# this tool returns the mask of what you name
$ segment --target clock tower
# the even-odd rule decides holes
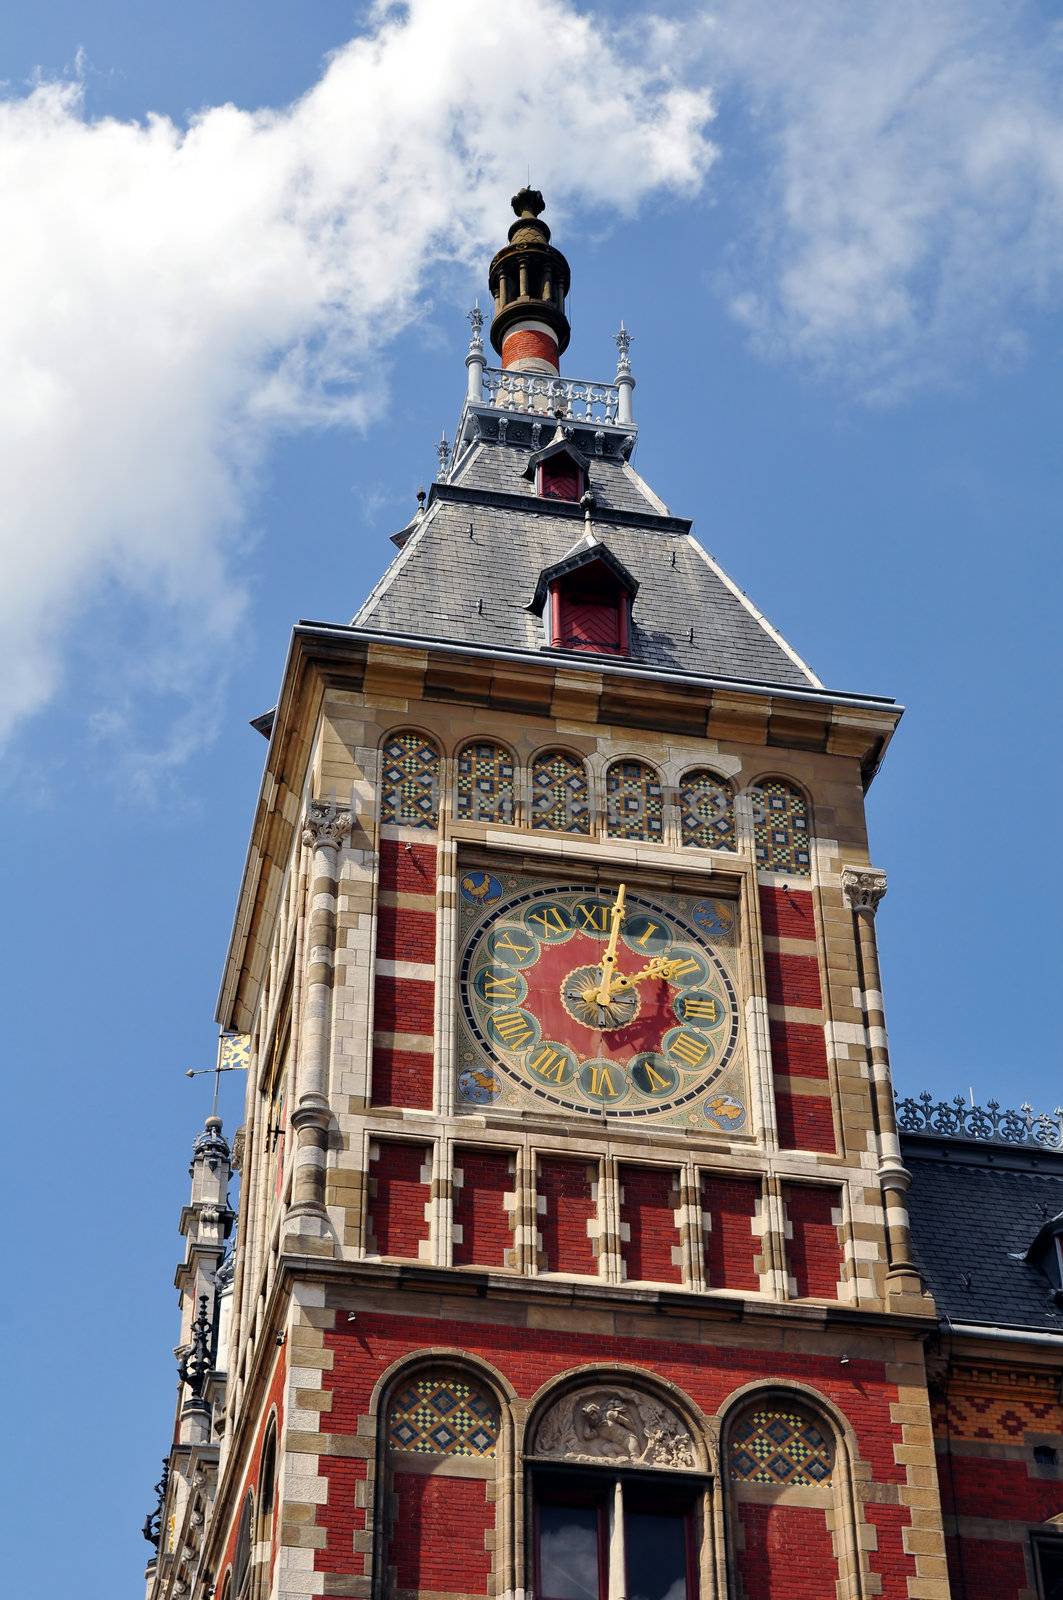
[[[901,713],[889,698],[828,690],[637,470],[630,337],[620,329],[615,379],[589,382],[563,374],[570,267],[542,221],[543,197],[526,188],[490,273],[492,366],[475,310],[456,437],[382,577],[351,623],[298,624],[275,711],[258,723],[270,743],[218,1006],[221,1028],[249,1052],[237,1250],[220,1275],[227,1302],[215,1360],[213,1503],[183,1577],[163,1529],[150,1594],[383,1597],[692,1600],[948,1595],[923,1346],[935,1309],[913,1264],[874,935],[885,879],[869,859],[863,802]]]

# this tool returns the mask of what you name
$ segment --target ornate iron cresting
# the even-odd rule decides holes
[[[169,1469],[169,1458],[163,1458],[161,1477],[154,1487],[156,1498],[156,1505],[146,1516],[142,1529],[143,1537],[158,1551],[160,1546],[162,1531],[162,1517],[168,1483]]]
[[[951,1101],[934,1101],[930,1093],[925,1091],[917,1097],[897,1098],[897,1126],[902,1133],[1058,1149],[1063,1149],[1063,1108],[1057,1107],[1054,1113],[1034,1113],[1031,1106],[1024,1103],[1018,1110],[1001,1108],[998,1102],[990,1100],[985,1107],[970,1104],[958,1095]]]
[[[486,367],[483,373],[483,403],[502,410],[539,413],[549,417],[558,415],[574,421],[613,424],[617,422],[619,402],[618,385],[565,378],[554,378],[532,372]]]

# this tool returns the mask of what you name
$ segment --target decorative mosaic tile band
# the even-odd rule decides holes
[[[585,769],[579,761],[562,751],[553,751],[536,758],[531,770],[532,810],[532,828],[586,834],[590,832],[589,788]]]
[[[769,780],[751,789],[754,826],[755,858],[758,866],[765,869],[790,872],[797,876],[809,876],[811,871],[808,809],[803,795],[794,787],[780,780]]]
[[[607,831],[610,837],[633,840],[661,841],[664,831],[664,796],[657,772],[647,763],[632,760],[616,762],[609,768],[607,775]]]
[[[681,839],[684,846],[733,850],[737,849],[733,794],[730,785],[709,770],[686,773],[680,784]]]
[[[833,1441],[814,1416],[800,1407],[781,1404],[777,1406],[757,1406],[745,1412],[732,1432],[730,1450],[730,1475],[733,1480],[779,1487],[790,1486],[819,1487],[831,1483],[834,1461]]]
[[[503,746],[489,742],[477,742],[467,745],[460,751],[457,762],[456,801],[456,815],[459,820],[512,824],[515,819],[515,766],[512,754]]]
[[[404,730],[391,735],[383,747],[381,817],[382,823],[421,828],[434,828],[439,825],[440,754],[436,746],[415,730]]]
[[[494,1400],[481,1389],[453,1373],[429,1373],[399,1389],[393,1397],[388,1411],[387,1432],[388,1444],[395,1450],[429,1455],[488,1457],[495,1456],[499,1430],[499,1415]]]

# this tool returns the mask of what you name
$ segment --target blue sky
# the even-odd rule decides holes
[[[530,172],[573,269],[571,375],[610,377],[620,316],[633,331],[640,469],[831,687],[894,695],[910,708],[869,802],[874,857],[892,884],[879,923],[897,1085],[1052,1108],[1060,1098],[1054,1011],[1061,951],[1053,885],[1059,768],[1059,380],[1063,189],[1060,25],[1048,7],[898,0],[881,15],[814,0],[800,12],[773,0],[639,12],[530,0],[500,30],[472,0],[386,12],[331,3],[57,3],[0,16],[0,213],[0,416],[9,448],[0,471],[0,801],[4,814],[12,1273],[3,1324],[7,1351],[9,1585],[28,1600],[74,1587],[84,1600],[135,1591],[146,1550],[138,1535],[172,1417],[177,1217],[207,1092],[182,1074],[213,1061],[213,1004],[265,747],[247,721],[273,703],[289,627],[297,617],[347,620],[381,570],[461,404],[468,308],[507,223],[507,197]],[[239,1121],[238,1087],[225,1084],[228,1127]]]

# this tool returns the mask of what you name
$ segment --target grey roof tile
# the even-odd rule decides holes
[[[542,622],[528,611],[540,572],[562,559],[585,529],[580,508],[541,500],[522,473],[531,452],[514,446],[483,443],[466,454],[452,483],[433,486],[427,514],[354,620],[359,627],[505,648],[536,649],[543,645]],[[754,609],[711,564],[692,537],[684,520],[667,516],[620,458],[594,458],[589,475],[596,502],[592,516],[593,530],[638,581],[639,592],[633,608],[631,659],[657,667],[797,688],[818,687],[818,681],[789,651]]]
[[[963,1145],[910,1138],[902,1140],[905,1164],[912,1175],[908,1204],[916,1257],[941,1315],[953,1321],[1015,1327],[1063,1334],[1063,1310],[1055,1303],[1051,1284],[1039,1270],[1022,1259],[1046,1220],[1063,1210],[1063,1157],[1044,1153],[1031,1154],[1005,1149],[990,1162],[983,1147],[966,1160]]]

